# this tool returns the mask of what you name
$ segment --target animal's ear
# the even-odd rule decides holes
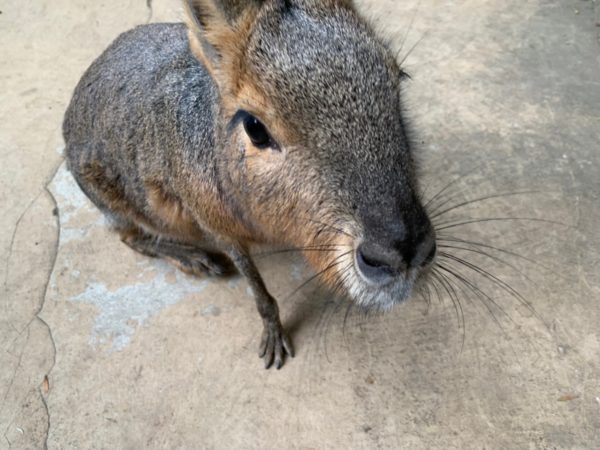
[[[208,69],[214,78],[218,78],[217,74],[224,58],[231,54],[236,52],[236,47],[242,44],[240,40],[240,34],[244,28],[242,24],[247,23],[256,13],[263,2],[259,0],[184,0],[185,11],[191,50],[194,54]]]

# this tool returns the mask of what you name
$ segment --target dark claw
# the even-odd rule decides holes
[[[294,351],[294,350],[289,339],[286,335],[283,335],[283,346],[285,350],[286,353],[293,358],[295,356]]]
[[[267,342],[267,346],[266,353],[264,356],[265,368],[268,369],[271,365],[273,361],[273,355],[275,343],[274,342],[275,338],[270,334]]]
[[[258,357],[262,358],[265,356],[267,348],[268,333],[266,329],[266,327],[263,331],[259,348]]]
[[[291,357],[295,356],[289,339],[285,334],[280,324],[268,324],[264,328],[259,349],[259,357],[264,358],[265,368],[268,369],[274,364],[277,369],[279,369],[283,366],[284,360],[284,356],[286,353]]]
[[[275,352],[275,366],[278,371],[282,366],[283,364],[283,356],[282,354],[283,350],[281,341],[276,343]]]

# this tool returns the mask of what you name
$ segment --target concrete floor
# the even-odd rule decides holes
[[[530,302],[536,314],[487,278],[465,267],[454,267],[491,296],[477,299],[458,289],[464,313],[464,328],[447,295],[429,306],[418,297],[385,316],[362,317],[352,313],[344,327],[344,309],[313,283],[289,299],[289,294],[311,274],[299,260],[275,257],[258,260],[270,290],[280,301],[284,320],[294,340],[298,356],[279,371],[264,371],[255,353],[261,327],[244,279],[193,279],[160,262],[133,253],[106,230],[101,217],[80,192],[62,165],[60,125],[71,92],[86,66],[121,32],[142,22],[174,20],[181,16],[177,1],[155,0],[150,10],[143,0],[91,2],[84,0],[5,1],[0,4],[1,61],[0,144],[0,246],[3,268],[0,327],[0,448],[318,448],[600,448],[600,3],[590,0],[477,2],[473,1],[362,1],[360,7],[397,49],[405,39],[400,58],[423,37],[404,64],[413,79],[406,84],[406,101],[429,195],[453,179],[452,204],[500,192],[537,191],[478,202],[452,211],[455,219],[535,217],[568,225],[528,220],[498,220],[474,223],[449,230],[455,235],[509,251],[481,248],[495,258],[469,251],[452,250],[510,284]]]

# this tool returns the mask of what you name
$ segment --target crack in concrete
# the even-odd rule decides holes
[[[44,191],[42,189],[30,202],[27,206],[22,212],[19,216],[16,222],[12,233],[7,256],[5,262],[4,290],[8,300],[8,281],[10,264],[10,260],[12,256],[16,235],[21,222],[26,214],[30,209],[33,205],[39,198]],[[5,304],[5,312],[8,308],[8,301]]]
[[[13,340],[7,346],[7,348],[11,347],[20,337],[24,332],[28,330],[31,324],[35,319],[35,317],[32,317],[20,330],[15,327],[15,326],[11,324],[11,326],[16,333],[17,331],[17,334]]]
[[[21,348],[17,363],[12,375],[5,394],[3,398],[3,408],[0,412],[4,412],[4,409],[6,404],[6,400],[10,393],[16,377],[18,371],[21,366],[23,356],[25,352],[26,346],[27,341],[29,340],[30,332],[29,328],[27,328],[27,336],[25,340],[25,344]],[[9,429],[7,428],[11,426],[9,422],[9,426],[6,428],[5,433]]]
[[[54,270],[57,258],[60,238],[60,222],[57,214],[57,233],[52,258],[52,263],[49,269],[47,278],[44,286],[39,305],[32,318],[18,334],[18,336],[12,341],[15,342],[24,332],[28,333],[20,352],[18,360],[2,402],[4,408],[6,404],[6,400],[16,379],[17,373],[21,365],[30,335],[30,327],[34,320],[38,320],[47,328],[50,341],[52,345],[52,362],[47,374],[49,374],[54,366],[56,361],[56,346],[51,329],[47,322],[39,316],[44,306],[51,277]],[[49,184],[60,167],[60,164],[56,169],[50,181],[46,183],[45,187],[28,206],[21,215],[19,220],[16,225],[13,235],[13,241],[22,218],[44,191],[48,193],[56,210],[57,203],[54,197],[48,188]],[[50,427],[50,415],[46,400],[40,387],[37,387],[40,397],[45,409],[48,424],[46,434],[44,441],[44,448],[47,449],[47,443]],[[9,449],[12,448],[12,443],[8,438],[7,434],[11,426],[14,422],[14,418],[9,423],[3,432],[3,436],[9,445]],[[31,391],[30,389],[23,398],[27,397]],[[7,293],[7,284],[5,281],[5,289]],[[9,263],[10,257],[6,258]],[[8,275],[8,265],[6,271]]]
[[[37,320],[47,329],[52,347],[52,360],[47,375],[52,371],[56,361],[56,344],[53,337],[51,328],[47,322],[39,316],[43,309],[46,299],[51,278],[54,271],[57,259],[60,240],[60,228],[59,211],[55,216],[57,227],[57,232],[55,238],[51,264],[42,291],[39,304],[33,316],[18,334],[13,343],[26,331],[28,335],[20,353],[16,368],[15,369],[3,400],[4,405],[14,383],[18,371],[21,366],[23,357],[30,334],[30,328],[32,323]],[[21,221],[27,212],[40,197],[42,193],[46,192],[54,205],[53,210],[58,211],[58,204],[48,186],[53,180],[61,166],[63,161],[61,161],[53,171],[51,176],[45,183],[44,188],[30,203],[20,216],[15,226],[11,242],[11,249],[14,244],[14,240]],[[44,440],[44,448],[47,448],[50,426],[50,415],[48,406],[40,385],[33,389],[38,391],[45,410],[48,424],[46,434]],[[8,276],[10,257],[10,253],[6,260],[5,292],[8,292]],[[8,438],[7,433],[14,421],[14,417],[3,433],[5,439],[9,444],[9,449],[13,445]],[[26,396],[33,391],[29,390]]]
[[[46,414],[47,422],[47,426],[43,446],[44,450],[48,450],[48,445],[49,433],[51,425],[50,413],[49,408],[41,385],[38,389],[40,396],[41,401],[44,407]],[[46,322],[43,319],[39,318],[48,328],[48,329],[53,347],[53,358],[52,365],[48,372],[51,372],[53,368],[56,361],[56,348],[54,340],[52,336],[50,328]]]
[[[43,309],[47,296],[51,278],[54,271],[57,259],[60,241],[61,224],[60,223],[60,213],[56,199],[49,188],[49,185],[56,175],[62,164],[62,161],[55,169],[49,181],[45,185],[44,189],[49,196],[54,206],[53,211],[56,211],[55,218],[57,226],[57,234],[56,236],[52,263],[49,270],[43,292],[43,297],[35,316],[47,329],[49,338],[52,345],[52,361],[46,375],[48,376],[52,371],[56,362],[56,345],[51,328],[47,322],[39,316]],[[48,441],[51,424],[50,411],[42,389],[38,387],[40,393],[40,397],[45,408],[47,420],[47,428],[44,439],[44,449],[48,449]]]
[[[30,327],[33,322],[43,307],[50,275],[52,273],[56,259],[57,246],[59,235],[57,235],[53,258],[54,260],[45,286],[44,287],[39,308],[34,314],[34,317],[19,331],[11,322],[10,324],[13,330],[17,331],[17,335],[11,343],[11,345],[25,332],[27,332],[27,336],[19,354],[18,360],[12,375],[2,402],[2,412],[6,406],[6,401],[10,393],[16,379],[17,373],[20,368],[30,335]],[[21,223],[26,214],[37,201],[45,191],[48,192],[47,186],[49,182],[46,182],[44,187],[30,202],[19,216],[15,224],[12,234],[8,253],[5,262],[4,291],[8,299],[8,282],[10,267],[10,262],[13,252],[14,245],[17,233]],[[4,430],[3,435],[11,449],[12,445],[7,436],[8,431],[14,421],[14,417]],[[60,166],[60,164],[53,173],[52,179]],[[8,309],[8,303],[5,303],[5,309]],[[50,328],[48,328],[50,337],[51,335]],[[29,394],[29,391],[25,396]]]
[[[56,211],[55,217],[57,230],[52,251],[51,262],[45,284],[42,289],[38,306],[32,317],[20,331],[10,322],[10,326],[17,332],[17,336],[13,339],[11,344],[15,342],[26,331],[28,335],[18,357],[18,361],[3,399],[2,408],[4,409],[6,404],[6,400],[16,379],[17,373],[22,364],[23,358],[29,338],[31,325],[36,319],[47,329],[52,347],[52,360],[47,375],[51,372],[56,362],[56,344],[53,337],[51,328],[47,322],[39,316],[44,307],[47,296],[51,278],[55,268],[59,249],[61,228],[58,206],[57,202],[49,187],[56,176],[65,159],[61,159],[51,172],[49,177],[45,180],[43,189],[35,196],[21,213],[16,222],[11,237],[8,254],[5,260],[5,270],[3,288],[8,299],[8,283],[10,267],[10,262],[13,254],[13,250],[17,233],[23,219],[31,208],[37,202],[44,192],[48,195],[53,205],[53,212]],[[33,389],[38,391],[43,405],[46,412],[47,422],[47,428],[44,440],[43,448],[47,448],[49,433],[51,422],[49,409],[43,392],[40,386]],[[3,436],[11,449],[13,444],[9,439],[7,434],[11,426],[14,422],[14,417],[3,432]],[[29,390],[23,399],[33,391]],[[8,309],[8,303],[5,303],[5,309]]]

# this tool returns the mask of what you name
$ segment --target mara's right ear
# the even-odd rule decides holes
[[[235,57],[243,46],[245,39],[244,33],[248,33],[248,27],[263,2],[259,0],[184,0],[185,12],[191,51],[207,68],[217,83],[221,84],[222,70],[225,59]]]

